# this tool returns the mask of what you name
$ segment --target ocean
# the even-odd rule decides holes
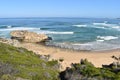
[[[77,50],[86,50],[95,51],[108,50],[120,48],[120,19],[106,18],[1,18],[0,21],[0,37],[5,38],[10,38],[10,34],[9,33],[14,30],[26,30],[38,33],[38,34],[40,33],[45,34],[51,37],[52,37],[53,40],[49,42],[46,43],[46,45],[50,46],[54,46],[56,47],[72,49]]]

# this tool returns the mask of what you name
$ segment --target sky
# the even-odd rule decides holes
[[[115,18],[120,17],[120,0],[0,0],[0,18],[9,17],[100,17],[98,18],[102,17]]]

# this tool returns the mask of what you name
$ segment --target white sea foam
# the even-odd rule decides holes
[[[93,25],[100,26],[108,26],[108,27],[112,25],[113,24],[101,23],[93,23]]]
[[[95,40],[98,42],[104,42],[104,40]]]
[[[0,25],[0,28],[12,28],[12,25]]]
[[[14,27],[8,26],[8,28],[6,29],[0,29],[0,31],[7,31],[20,30],[40,30],[40,28],[36,28],[24,27]]]
[[[112,26],[112,28],[116,29],[120,29],[120,26]]]
[[[117,44],[105,43],[107,42],[102,42],[102,45],[101,42],[95,42],[97,41],[94,42],[90,42],[82,44],[78,43],[73,43],[67,44],[63,43],[51,42],[53,43],[49,42],[45,45],[53,46],[57,47],[70,49],[77,50],[86,50],[97,51],[101,51],[113,49],[116,49],[120,47],[119,44],[115,45]]]
[[[120,30],[120,26],[115,24],[111,24],[103,23],[93,23],[94,26],[95,24],[95,28],[96,28],[109,29],[113,29]]]
[[[93,27],[95,28],[106,29],[105,27]]]
[[[74,34],[74,32],[62,32],[50,31],[40,31],[38,32],[37,30],[37,33],[46,34]]]
[[[89,46],[93,44],[88,43],[82,44],[78,43],[74,43],[76,44],[71,44],[73,45],[84,46]]]
[[[74,34],[74,32],[62,32],[50,31],[44,31],[39,29],[41,28],[37,28],[27,27],[14,27],[8,26],[8,28],[4,29],[0,29],[0,31],[7,31],[20,30],[28,30],[33,31],[38,33],[47,34]]]
[[[118,37],[112,36],[97,36],[97,39],[101,39],[96,41],[104,40],[107,40],[118,39]]]
[[[95,28],[105,29],[109,29],[120,30],[120,26],[113,26],[115,25],[111,26],[107,27],[109,26],[105,27],[104,27],[102,26],[103,27],[95,26]]]
[[[8,26],[6,27],[8,28],[12,28],[12,26],[10,25]]]
[[[74,25],[72,26],[79,27],[86,27],[88,25]]]

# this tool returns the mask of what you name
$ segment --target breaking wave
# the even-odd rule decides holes
[[[6,28],[12,28],[14,26],[10,25],[0,25],[0,28],[3,28],[1,29]]]
[[[36,28],[24,27],[14,27],[8,26],[8,28],[4,29],[0,29],[0,31],[7,31],[20,30],[40,30],[40,28]]]
[[[107,27],[112,26],[112,24],[102,23],[93,23],[93,25],[98,26],[109,26]]]
[[[120,26],[112,26],[112,28],[116,29],[120,29]]]
[[[47,42],[46,45],[48,46],[52,46],[59,47],[65,49],[79,50],[90,51],[104,51],[105,50],[116,49],[120,47],[119,45],[115,44],[108,43],[104,42],[100,43],[102,42],[96,42],[98,41],[94,42],[90,42],[86,43],[79,44],[81,43],[72,43],[74,44],[71,43],[67,44],[69,43],[65,43],[51,42]]]
[[[96,26],[98,27],[92,27],[95,28],[104,29],[108,29],[104,27],[100,27]]]
[[[8,31],[21,30],[28,30],[32,31],[43,34],[74,34],[74,32],[63,32],[51,31],[41,30],[41,28],[37,28],[29,27],[17,27],[7,26],[7,28],[1,28],[0,31]]]
[[[97,36],[97,39],[100,39],[96,41],[100,41],[109,40],[118,39],[118,37],[112,36]]]
[[[111,24],[103,23],[93,23],[93,24],[95,28],[108,29],[113,29],[120,30],[120,26],[115,24]]]
[[[74,32],[63,32],[51,31],[40,31],[38,32],[37,30],[37,33],[46,34],[74,34]]]
[[[73,25],[71,26],[80,27],[86,27],[88,25]]]

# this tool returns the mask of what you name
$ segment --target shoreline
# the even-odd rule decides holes
[[[61,43],[57,42],[53,42],[49,41],[51,42],[46,42],[45,44],[46,46],[55,47],[63,49],[67,49],[75,51],[99,51],[97,52],[102,51],[108,51],[113,50],[120,49],[120,47],[116,47],[116,46],[112,44],[113,45],[109,45],[109,48],[108,46],[107,48],[108,44],[97,42],[94,44],[92,42],[92,44],[88,42],[89,43],[69,43],[63,42]],[[106,45],[107,45],[107,46],[106,47]]]
[[[114,59],[110,58],[114,55],[115,56],[120,56],[120,49],[105,50],[103,51],[96,51],[80,50],[69,49],[63,48],[52,46],[48,46],[44,44],[46,43],[38,43],[22,42],[18,42],[17,40],[7,39],[2,39],[1,37],[1,41],[0,42],[1,42],[12,45],[16,47],[22,47],[28,49],[29,51],[33,51],[34,53],[39,54],[45,56],[43,55],[48,55],[50,56],[49,60],[55,59],[57,60],[61,59],[65,60],[61,63],[60,61],[60,63],[62,67],[59,69],[62,71],[66,69],[66,67],[71,67],[71,63],[79,63],[81,59],[86,59],[90,62],[96,67],[102,67],[102,65],[106,65],[110,64],[114,62]]]
[[[95,53],[105,53],[109,54],[109,52],[112,53],[110,52],[120,51],[120,48],[111,49],[101,50],[81,50],[77,49],[79,50],[74,49],[64,48],[62,48],[58,46],[46,45],[45,43],[43,44],[41,43],[39,44],[39,43],[35,45],[41,45],[48,48],[54,48],[62,50],[74,52],[79,52],[77,53],[82,52]]]
[[[97,53],[101,52],[99,53],[104,52],[109,52],[119,50],[120,52],[120,48],[112,49],[100,50],[78,50],[66,48],[62,48],[57,46],[51,46],[43,44],[39,44],[45,46],[45,47],[56,48],[63,50],[67,50],[75,52],[99,52]]]
[[[105,64],[109,64],[113,62],[115,62],[113,61],[115,60],[110,57],[114,55],[117,56],[119,56],[120,54],[120,49],[111,50],[103,51],[78,51],[66,49],[64,49],[56,47],[52,47],[41,44],[29,43],[21,43],[21,47],[25,48],[34,52],[37,54],[44,55],[50,55],[50,59],[52,60],[53,59],[57,59],[57,60],[61,58],[65,59],[64,60],[61,64],[62,66],[61,70],[65,70],[67,68],[65,67],[70,67],[71,63],[79,63],[81,59],[86,59],[91,62],[97,67],[102,67],[102,64],[107,65]]]

